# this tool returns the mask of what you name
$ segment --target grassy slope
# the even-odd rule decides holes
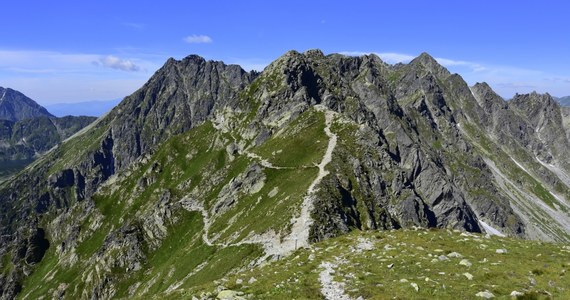
[[[324,270],[320,263],[330,262],[338,265],[333,276],[335,281],[344,283],[344,292],[354,298],[361,296],[368,299],[470,299],[482,291],[488,291],[499,297],[507,297],[515,290],[525,294],[531,298],[550,296],[556,299],[568,299],[570,295],[570,246],[496,237],[488,238],[482,235],[439,230],[400,230],[383,232],[356,232],[315,244],[309,249],[299,250],[287,259],[270,263],[262,267],[240,272],[217,284],[207,284],[196,288],[158,296],[175,299],[192,295],[210,294],[214,296],[220,287],[242,292],[254,299],[321,299],[319,274]],[[371,250],[359,249],[358,243],[368,242],[373,246]],[[469,266],[458,264],[465,258],[473,265]],[[458,252],[462,257],[453,257],[452,252]],[[497,249],[505,249],[507,253],[497,253]],[[473,276],[470,281],[465,273]],[[255,282],[249,283],[251,278],[256,278]],[[418,290],[413,287],[412,283],[417,284]]]
[[[206,210],[211,208],[223,187],[258,162],[244,154],[237,154],[233,160],[229,158],[225,148],[233,141],[232,134],[220,132],[209,122],[169,140],[150,158],[116,178],[114,184],[104,185],[94,197],[95,209],[83,222],[77,247],[73,250],[77,256],[77,263],[64,263],[55,247],[50,247],[43,260],[36,267],[35,271],[25,280],[21,297],[35,299],[56,293],[59,286],[66,286],[65,298],[76,299],[94,288],[88,278],[100,278],[104,268],[99,261],[107,238],[120,227],[125,225],[136,226],[144,221],[160,202],[161,196],[167,191],[176,202],[187,195],[198,195]],[[236,232],[244,233],[236,239],[244,238],[248,232],[262,233],[269,229],[285,233],[291,218],[296,213],[306,190],[318,171],[316,166],[325,150],[327,138],[323,131],[324,125],[324,115],[311,109],[293,122],[278,136],[269,140],[262,146],[250,150],[279,166],[284,165],[286,169],[262,169],[266,179],[262,188],[252,195],[241,192],[238,202],[212,220],[209,238],[222,234],[217,241],[233,242]],[[206,245],[202,239],[204,221],[200,213],[187,211],[178,206],[166,225],[168,234],[157,247],[144,243],[143,248],[145,259],[141,269],[133,272],[118,266],[111,266],[113,282],[117,282],[115,296],[126,297],[130,295],[142,298],[165,291],[170,287],[189,288],[219,279],[232,270],[243,268],[253,260],[262,255],[261,246],[246,244],[226,248]],[[111,255],[122,255],[123,249],[113,249]],[[71,159],[60,162],[56,169],[69,164]],[[51,245],[58,245],[62,242],[49,237]],[[298,137],[288,140],[294,132],[304,132]],[[275,195],[269,195],[276,187],[278,191]],[[71,213],[81,215],[81,211],[76,210]]]

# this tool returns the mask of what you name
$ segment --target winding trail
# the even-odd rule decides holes
[[[298,247],[307,247],[309,244],[309,232],[310,226],[314,223],[310,215],[310,214],[314,207],[313,203],[314,203],[316,187],[329,172],[324,168],[332,161],[332,154],[336,146],[337,140],[337,135],[330,130],[334,117],[334,112],[327,110],[323,107],[316,106],[320,111],[325,110],[325,122],[326,126],[324,129],[325,133],[329,138],[327,149],[321,161],[318,166],[319,170],[318,175],[310,185],[304,198],[301,208],[301,212],[299,217],[292,219],[292,227],[290,237],[296,241]],[[296,246],[292,249],[295,250]]]
[[[310,215],[314,206],[313,204],[317,187],[325,176],[330,173],[325,169],[332,159],[332,155],[337,143],[337,135],[330,130],[335,116],[335,112],[329,110],[320,104],[314,107],[319,111],[325,113],[325,125],[324,132],[329,138],[326,151],[321,161],[317,166],[319,170],[317,177],[310,184],[302,203],[301,208],[300,215],[291,219],[291,233],[284,238],[274,231],[269,231],[263,234],[250,236],[239,242],[235,243],[216,243],[211,240],[209,236],[209,229],[211,225],[211,220],[208,211],[198,201],[185,197],[180,202],[186,210],[193,211],[197,211],[202,214],[204,223],[204,231],[202,235],[203,242],[209,246],[227,247],[232,246],[238,246],[246,244],[260,244],[264,247],[265,255],[259,259],[260,262],[265,261],[269,256],[282,257],[287,255],[298,248],[309,246],[309,228],[314,223]],[[263,167],[275,169],[292,169],[292,167],[283,167],[275,166],[258,155],[245,150],[244,153],[249,157],[258,160]]]
[[[293,167],[287,167],[275,166],[270,162],[266,159],[265,159],[258,155],[254,153],[247,151],[247,149],[244,149],[243,153],[247,155],[248,157],[259,161],[259,162],[263,167],[271,169],[276,169],[280,170],[289,169],[296,169]]]
[[[317,166],[319,170],[317,177],[310,184],[302,203],[301,208],[300,215],[291,219],[291,232],[287,236],[283,238],[277,233],[273,231],[269,231],[263,234],[249,237],[240,243],[253,243],[260,244],[264,247],[265,255],[258,260],[261,262],[266,261],[267,258],[271,256],[279,258],[287,255],[298,248],[305,247],[309,247],[309,231],[313,221],[310,214],[314,207],[313,203],[315,198],[316,187],[329,172],[325,169],[332,159],[332,154],[336,146],[338,136],[330,130],[335,114],[334,112],[329,110],[321,105],[314,106],[317,110],[325,113],[325,126],[324,130],[329,139],[326,151],[321,161]]]
[[[189,211],[196,211],[202,214],[204,226],[202,236],[203,243],[211,247],[234,247],[246,244],[260,244],[264,249],[265,254],[257,260],[256,264],[264,264],[269,257],[279,258],[287,255],[298,248],[309,246],[309,228],[314,223],[310,215],[314,207],[315,193],[322,179],[330,173],[325,169],[332,159],[332,155],[337,143],[337,136],[330,128],[336,114],[320,104],[314,107],[325,114],[325,125],[324,132],[329,138],[327,149],[320,162],[317,166],[319,170],[317,177],[311,182],[303,199],[300,215],[291,219],[291,233],[286,237],[282,239],[280,234],[271,230],[262,234],[251,235],[237,243],[217,243],[209,238],[212,221],[208,212],[202,203],[190,197],[185,197],[179,201],[183,208]],[[334,281],[332,275],[337,264],[325,264],[320,266],[325,269],[320,274],[321,291],[327,299],[336,299],[347,300],[352,299],[344,293],[344,286],[340,283]],[[243,154],[251,158],[258,160],[263,167],[274,169],[294,169],[290,167],[283,167],[275,166],[258,155],[245,150]],[[208,262],[204,262],[193,271],[189,273],[181,280],[168,287],[167,292],[171,292],[177,289],[192,276],[206,266]]]
[[[334,281],[333,275],[335,272],[334,268],[338,267],[338,265],[333,263],[327,262],[322,262],[319,267],[324,269],[319,274],[319,281],[321,285],[321,294],[328,300],[352,300],[352,298],[345,294],[344,284],[339,282]]]

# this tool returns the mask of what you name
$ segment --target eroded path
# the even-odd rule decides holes
[[[325,125],[324,132],[329,138],[327,148],[320,162],[317,166],[319,170],[316,178],[311,182],[303,199],[299,216],[291,218],[291,232],[287,237],[283,238],[277,233],[270,231],[260,235],[254,235],[236,243],[217,243],[210,239],[209,229],[212,222],[208,212],[199,201],[186,198],[181,200],[184,208],[190,211],[196,211],[201,212],[204,222],[204,232],[202,236],[204,243],[210,246],[228,247],[229,246],[238,246],[246,244],[260,244],[264,247],[265,255],[260,261],[264,261],[268,256],[281,257],[286,255],[298,248],[309,246],[309,229],[313,222],[310,215],[314,206],[313,204],[317,187],[325,176],[329,174],[325,167],[332,161],[332,155],[337,143],[337,135],[330,130],[336,113],[327,109],[323,106],[317,104],[316,109],[325,114]],[[263,167],[275,169],[288,169],[291,167],[283,167],[275,166],[261,157],[251,152],[244,153],[249,157],[258,160]]]

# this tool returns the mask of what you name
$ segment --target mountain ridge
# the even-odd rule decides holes
[[[34,101],[23,94],[13,89],[0,87],[0,108],[0,119],[3,119],[15,122],[21,120],[40,116],[53,117],[46,109],[38,104]]]
[[[301,213],[306,197],[312,195],[309,234],[294,243],[309,244],[357,230],[397,229],[416,226],[446,228],[477,232],[491,228],[505,235],[537,239],[569,241],[568,188],[565,141],[551,133],[557,130],[569,131],[558,105],[537,94],[523,95],[510,105],[483,83],[470,88],[459,75],[450,73],[425,52],[408,64],[388,65],[375,56],[349,57],[312,50],[302,53],[291,50],[270,64],[262,73],[246,72],[238,66],[211,61],[193,55],[179,61],[170,58],[145,84],[90,128],[31,165],[25,172],[0,186],[3,243],[0,254],[11,259],[0,280],[4,298],[22,291],[30,297],[54,292],[69,297],[144,297],[152,289],[153,293],[197,284],[214,278],[208,270],[218,270],[219,276],[267,257],[270,246],[291,235],[291,226]],[[36,285],[58,265],[69,266],[65,270],[60,268],[41,286]],[[329,163],[324,158],[333,135],[336,141]],[[189,266],[183,270],[167,257],[177,257]],[[312,189],[310,185],[324,171],[328,172]],[[152,278],[164,278],[165,284],[155,285]],[[537,109],[523,110],[527,102]],[[558,116],[554,122],[544,121],[550,116]],[[191,260],[188,251],[200,259]]]
[[[566,96],[562,97],[552,97],[557,101],[561,104],[561,105],[566,107],[570,106],[570,96]]]

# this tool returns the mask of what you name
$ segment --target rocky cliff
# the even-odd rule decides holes
[[[1,296],[84,298],[145,297],[209,283],[234,270],[246,268],[287,255],[297,248],[356,230],[436,227],[554,241],[570,241],[570,183],[567,164],[568,138],[556,132],[569,132],[564,111],[549,95],[519,95],[507,103],[483,83],[470,87],[456,74],[452,74],[425,52],[408,64],[388,65],[375,56],[350,57],[313,50],[304,53],[288,52],[259,73],[244,72],[239,66],[206,60],[194,55],[179,61],[170,59],[144,86],[95,123],[42,158],[0,188],[0,222],[2,233],[0,289]]]

